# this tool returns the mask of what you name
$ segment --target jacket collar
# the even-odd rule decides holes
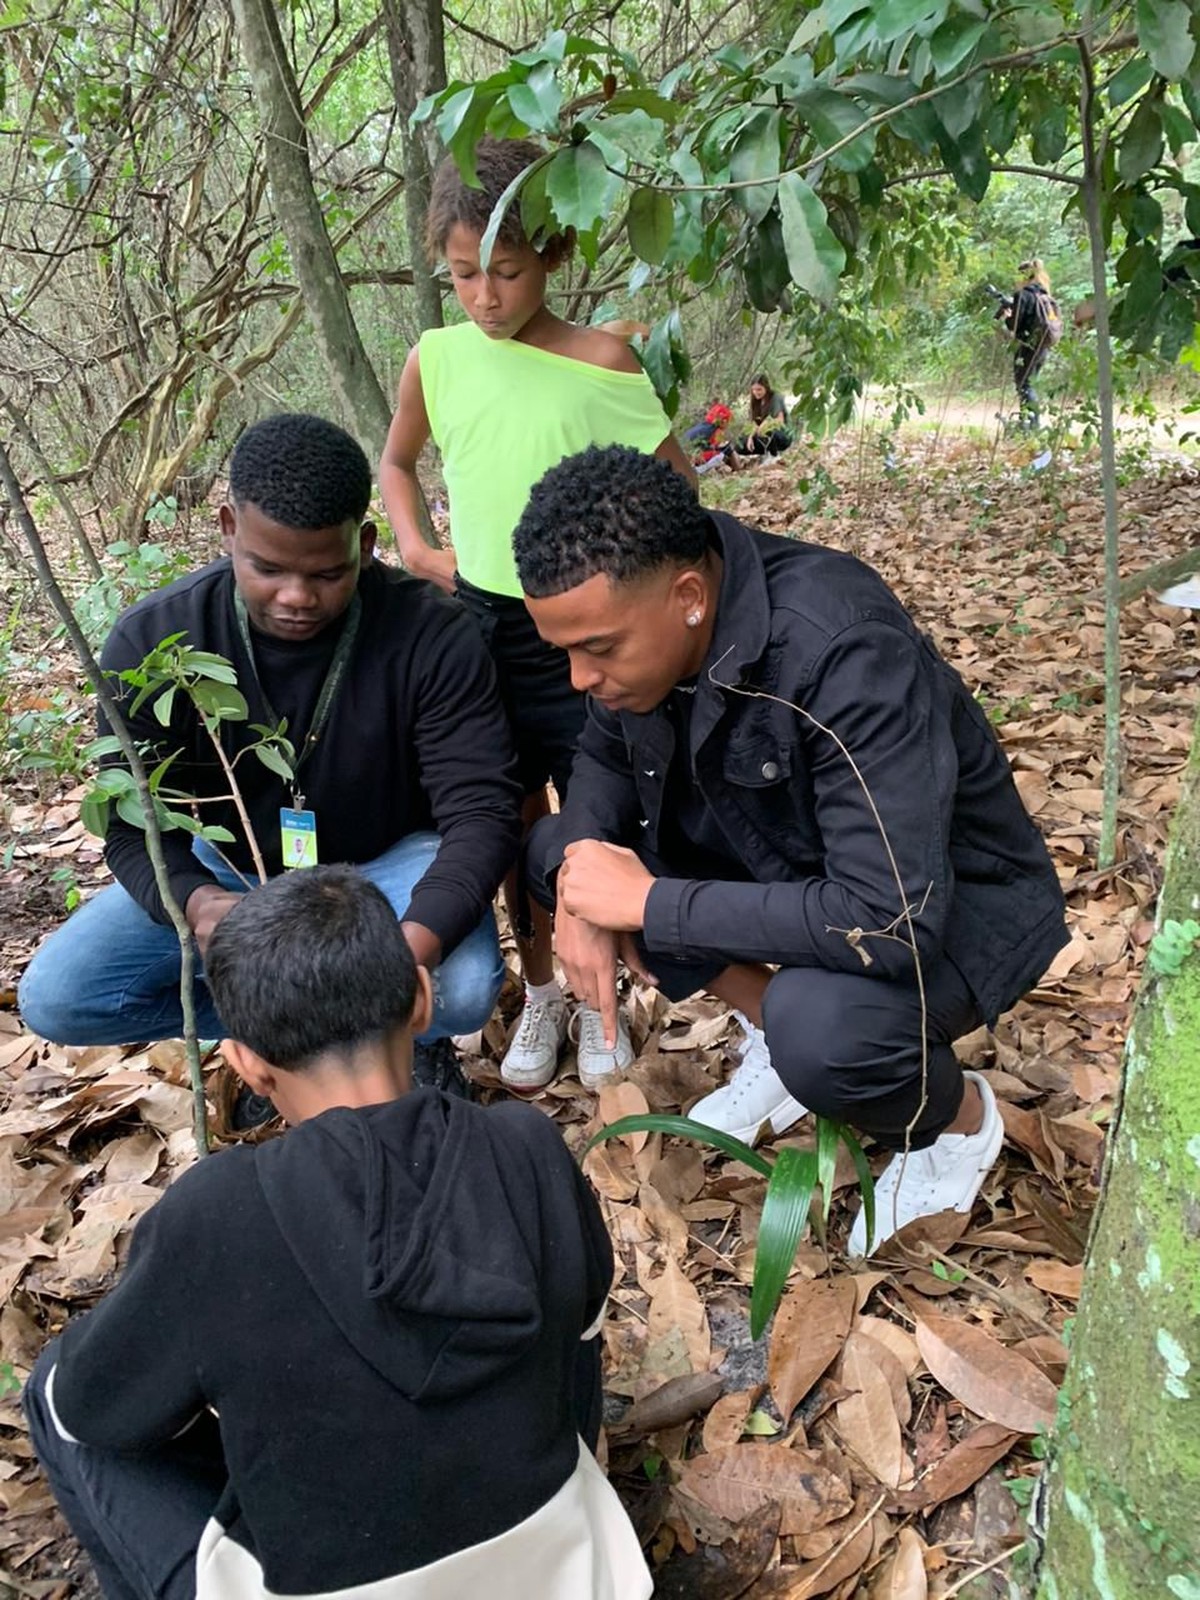
[[[700,672],[692,728],[692,747],[695,752],[716,726],[726,708],[721,684],[740,685],[766,650],[771,630],[771,608],[763,562],[750,528],[725,513],[711,511],[710,516],[723,567],[712,640]]]

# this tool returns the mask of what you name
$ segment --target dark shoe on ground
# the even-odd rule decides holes
[[[257,1094],[243,1085],[233,1102],[229,1119],[229,1126],[232,1132],[246,1132],[264,1125],[278,1116],[277,1109],[269,1098]]]
[[[412,1079],[413,1087],[430,1087],[469,1100],[474,1099],[473,1086],[463,1073],[455,1046],[449,1038],[425,1043],[414,1042]]]

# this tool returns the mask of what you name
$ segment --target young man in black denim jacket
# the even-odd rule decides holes
[[[618,959],[675,999],[705,988],[737,1009],[746,1032],[742,1063],[729,1083],[691,1108],[691,1116],[752,1141],[768,1122],[779,1133],[809,1110],[858,1126],[897,1154],[877,1186],[878,1219],[873,1243],[860,1216],[849,1249],[861,1255],[915,1216],[970,1207],[1001,1145],[1003,1129],[987,1082],[958,1068],[951,1041],[1012,1005],[1040,976],[1066,938],[1062,895],[1041,836],[1023,806],[991,727],[960,680],[872,569],[843,553],[759,532],[701,506],[684,481],[652,461],[616,447],[583,452],[550,471],[536,488],[513,541],[528,606],[543,637],[569,651],[575,684],[591,697],[567,806],[536,829],[527,858],[532,892],[557,905],[557,951],[577,992],[615,1030]]]

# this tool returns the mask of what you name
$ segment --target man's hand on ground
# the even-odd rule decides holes
[[[222,888],[214,884],[197,887],[188,897],[185,908],[185,916],[202,957],[205,953],[211,934],[219,922],[242,898],[240,893]]]
[[[616,988],[617,936],[578,917],[563,908],[560,902],[555,918],[555,950],[573,992],[584,1005],[601,1013],[606,1045],[615,1047],[617,1035],[617,993]]]
[[[595,840],[582,840],[568,845],[557,878],[558,904],[573,916],[581,918],[599,928],[620,932],[638,931],[643,927],[646,900],[655,880],[636,854],[627,848]]]

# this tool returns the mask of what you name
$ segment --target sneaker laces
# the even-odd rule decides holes
[[[764,1033],[739,1012],[733,1012],[744,1030],[744,1037],[735,1047],[740,1063],[734,1071],[724,1088],[729,1104],[734,1107],[743,1100],[766,1072],[774,1073]]]
[[[522,1048],[531,1048],[539,1042],[539,1033],[543,1023],[547,1021],[557,1030],[557,1024],[551,1009],[555,1002],[539,1001],[526,1001],[518,1028],[512,1042],[513,1047]]]
[[[570,1034],[580,1052],[590,1055],[615,1055],[619,1045],[619,1021],[614,1043],[610,1046],[605,1040],[603,1022],[600,1012],[590,1007],[581,1006],[575,1011],[570,1024]]]

